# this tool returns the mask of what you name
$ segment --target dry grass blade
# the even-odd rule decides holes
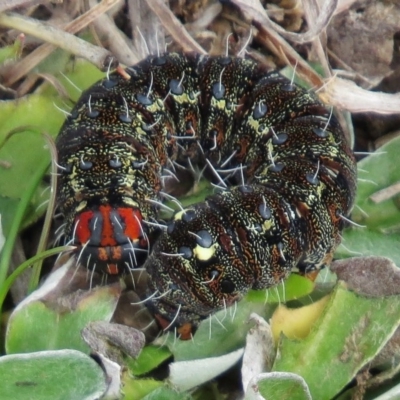
[[[258,0],[254,0],[251,2],[243,0],[233,0],[233,2],[243,10],[252,15],[256,15],[259,22],[264,26],[274,30],[283,37],[296,43],[303,44],[313,41],[328,25],[336,9],[338,0],[330,0],[324,1],[321,11],[317,14],[317,18],[314,23],[310,26],[308,31],[303,33],[299,33],[288,32],[269,18],[266,12],[261,5],[258,5]],[[312,7],[316,10],[316,4]]]
[[[393,94],[380,92],[374,92],[366,90],[358,86],[354,82],[335,77],[326,84],[319,93],[324,102],[355,113],[370,112],[380,114],[399,114],[400,106],[400,93]]]
[[[376,192],[370,196],[370,198],[374,203],[378,204],[391,198],[392,198],[400,193],[400,182],[398,182],[386,188]]]
[[[0,3],[0,13],[15,8],[23,6],[30,6],[30,7],[44,4],[45,3],[53,3],[56,1],[48,0],[2,0]]]
[[[172,36],[174,40],[182,46],[183,51],[193,51],[197,52],[201,54],[208,54],[189,34],[185,28],[166,5],[163,2],[163,0],[146,0],[151,10],[157,15],[166,31]]]
[[[336,15],[340,13],[349,9],[357,0],[339,0],[338,3],[337,9],[336,9],[334,14]]]
[[[261,13],[259,9],[250,7],[241,0],[232,0],[240,9],[252,19],[254,25],[258,30],[257,39],[267,48],[278,57],[282,60],[282,62],[288,65],[296,66],[296,73],[307,81],[315,88],[319,88],[323,86],[323,80],[293,48],[290,44],[283,39],[280,34],[263,23],[263,18],[260,17]]]
[[[317,56],[317,58],[323,69],[325,78],[332,76],[329,62],[326,54],[325,47],[322,42],[321,38],[326,40],[326,35],[325,30],[332,16],[331,14],[329,20],[325,20],[326,24],[321,30],[321,33],[317,35],[311,44],[313,50]],[[318,21],[319,9],[317,0],[304,0],[303,3],[304,12],[304,16],[306,20],[309,27],[313,27],[315,22]]]
[[[79,32],[99,16],[115,5],[118,0],[103,0],[103,1],[65,26],[65,32],[53,27],[45,32],[41,30],[42,22],[37,21],[29,27],[34,31],[28,33],[41,38],[47,43],[39,47],[13,66],[9,72],[4,74],[4,86],[10,86],[28,73],[54,50],[55,46],[48,43],[54,43],[52,37],[53,32],[58,31],[59,35],[56,41],[56,45],[64,48],[68,51],[74,52],[76,49],[78,55],[87,59],[97,65],[99,69],[106,70],[110,64],[111,53],[105,50],[89,44],[73,36],[73,41],[72,50],[69,46],[69,40],[72,36],[67,34]],[[27,27],[24,22],[29,21],[36,21],[15,14],[2,14],[0,17],[0,25],[6,26],[26,32]],[[40,30],[40,33],[35,34],[36,29]]]
[[[146,58],[149,54],[158,55],[166,50],[164,30],[163,29],[160,21],[156,14],[152,11],[148,3],[142,0],[128,0],[129,16],[132,27],[132,37],[136,55],[139,60]]]
[[[12,13],[5,13],[0,16],[0,25],[22,31],[26,34],[36,37],[48,43],[64,49],[74,54],[85,58],[96,65],[104,67],[105,59],[112,56],[110,52],[106,50],[93,45],[73,35],[55,27],[34,19],[16,14]]]
[[[130,41],[116,25],[113,19],[105,13],[101,13],[93,22],[93,25],[97,34],[102,38],[105,38],[108,47],[113,55],[122,63],[126,65],[132,65],[138,63],[141,59],[133,50],[133,46],[130,46]],[[92,10],[95,6],[96,8],[97,2],[94,0],[89,0],[89,4]]]
[[[221,12],[223,8],[220,3],[215,3],[217,4],[212,4],[207,7],[204,11],[202,15],[195,21],[191,23],[187,23],[185,26],[189,31],[194,33],[203,31],[212,23]]]

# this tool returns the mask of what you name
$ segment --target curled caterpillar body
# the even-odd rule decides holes
[[[114,73],[93,86],[83,94],[62,129],[57,144],[62,175],[58,192],[58,200],[67,222],[66,236],[77,245],[81,262],[91,268],[113,273],[140,265],[146,257],[150,243],[153,247],[144,265],[149,275],[148,305],[163,328],[180,327],[182,336],[190,336],[191,329],[213,312],[237,301],[251,288],[259,289],[274,286],[294,270],[308,272],[329,263],[340,239],[344,216],[348,216],[353,206],[356,184],[355,160],[337,121],[315,96],[275,72],[270,72],[254,61],[229,57],[215,57],[172,53],[161,56],[153,56],[126,70],[126,75]],[[152,221],[157,223],[157,206],[162,188],[162,171],[169,159],[181,164],[189,160],[201,167],[208,165],[215,182],[225,187],[221,192],[176,214],[165,232],[154,242]]]
[[[222,58],[206,58],[201,70],[207,70],[207,75],[198,75],[208,83],[200,89],[200,118],[198,122],[201,147],[206,158],[211,161],[221,177],[229,176],[230,187],[200,203],[178,212],[170,223],[166,232],[157,240],[145,266],[150,276],[148,294],[158,294],[148,299],[148,305],[164,329],[177,328],[182,338],[187,339],[200,321],[214,312],[238,301],[250,289],[265,289],[276,285],[293,271],[309,272],[329,263],[340,240],[340,233],[344,224],[342,216],[348,216],[353,206],[356,184],[356,171],[355,160],[338,123],[328,110],[311,94],[276,73],[268,73],[250,61]]]

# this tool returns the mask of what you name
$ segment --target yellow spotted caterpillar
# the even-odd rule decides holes
[[[353,205],[356,187],[356,171],[355,160],[341,128],[332,113],[311,93],[254,61],[225,56],[217,57],[189,54],[170,53],[160,56],[150,56],[135,66],[110,74],[83,93],[61,130],[57,143],[61,176],[58,189],[58,202],[66,218],[65,234],[78,248],[79,262],[89,268],[113,274],[144,264],[149,276],[147,304],[163,329],[177,328],[183,338],[188,338],[199,322],[214,312],[238,301],[250,289],[262,289],[274,286],[294,271],[308,273],[330,263],[333,253],[340,242],[340,233]],[[158,209],[163,197],[162,175],[168,161],[187,166],[188,160],[201,168],[205,166],[220,190],[201,203],[194,204],[177,212],[162,233],[158,233]]]

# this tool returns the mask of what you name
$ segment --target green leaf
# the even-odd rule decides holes
[[[400,322],[400,296],[393,296],[382,298],[366,298],[346,290],[343,283],[339,283],[329,302],[323,315],[307,338],[300,341],[290,340],[283,337],[278,350],[278,356],[273,367],[273,371],[283,371],[296,373],[304,378],[308,385],[313,399],[323,400],[333,398],[356,374],[362,367],[374,358],[394,332]]]
[[[172,356],[171,352],[165,347],[148,346],[143,348],[140,354],[137,359],[129,358],[127,361],[130,372],[134,375],[142,375],[151,371],[157,367],[166,360]]]
[[[251,302],[278,303],[297,299],[305,296],[309,294],[313,291],[315,284],[309,279],[297,274],[291,274],[288,279],[284,280],[276,287],[266,290],[252,290],[247,294],[246,299]]]
[[[14,219],[15,212],[19,203],[19,199],[14,199],[6,197],[0,195],[0,208],[2,217],[1,222],[3,233],[7,238],[12,226]]]
[[[23,45],[23,41],[24,40],[19,37],[17,37],[15,41],[12,45],[0,47],[0,65],[3,66],[2,64],[6,64],[6,62],[11,62],[19,57],[20,52],[21,53]]]
[[[143,400],[172,400],[170,399],[179,400],[189,400],[193,398],[188,394],[186,393],[179,393],[165,386],[163,386],[155,390],[143,398]]]
[[[4,232],[7,236],[10,223],[13,219],[16,205],[28,187],[33,169],[37,169],[41,165],[50,165],[50,153],[42,133],[46,133],[55,138],[65,118],[65,114],[56,107],[67,110],[66,99],[61,98],[59,93],[50,85],[42,85],[45,86],[35,93],[16,100],[0,101],[0,144],[4,144],[0,149],[0,181],[1,193],[0,214],[7,215]],[[104,75],[89,63],[80,61],[74,64],[72,71],[64,76],[60,75],[60,80],[65,86],[66,91],[70,97],[77,99],[81,94],[79,88],[86,87]],[[43,204],[48,198],[49,191],[43,193],[45,186],[41,186],[31,201],[31,205],[23,225],[25,227],[42,215],[46,209]],[[8,138],[9,133],[14,130],[19,131]],[[78,89],[73,86],[74,83]]]
[[[400,226],[400,218],[399,207],[394,198],[389,199],[377,204],[372,201],[369,197],[374,193],[400,181],[400,170],[398,162],[400,151],[400,136],[380,148],[377,152],[370,155],[358,163],[359,174],[356,205],[360,208],[355,208],[352,215],[352,219],[356,222],[367,225],[371,229],[382,231],[394,226]]]
[[[301,376],[295,374],[282,372],[275,372],[271,373],[266,373],[258,375],[249,385],[247,392],[246,390],[245,400],[260,400],[260,395],[265,399],[279,399],[302,400],[312,400],[308,387],[304,380]]]
[[[400,252],[398,251],[400,242],[400,234],[394,234],[388,235],[377,231],[366,229],[362,231],[359,229],[355,230],[346,230],[344,233],[344,244],[346,248],[341,245],[335,255],[339,258],[359,256],[381,256],[389,258],[398,266],[400,266]],[[350,252],[346,249],[351,249],[351,252]]]
[[[45,350],[62,349],[70,348],[89,353],[90,350],[81,337],[81,331],[89,322],[93,321],[104,320],[108,321],[111,317],[115,309],[118,299],[114,292],[116,290],[109,287],[103,287],[92,290],[87,296],[82,298],[74,311],[61,309],[57,311],[47,307],[45,303],[39,301],[25,302],[14,311],[9,320],[6,338],[6,350],[8,354],[15,353],[22,353]]]
[[[153,392],[157,392],[157,388],[163,387],[164,383],[153,379],[137,379],[133,378],[125,373],[123,381],[123,391],[126,399],[135,400],[140,400],[145,398],[149,394]]]
[[[259,303],[251,303],[245,300],[243,300],[237,304],[237,309],[231,307],[226,310],[221,310],[205,320],[201,322],[193,340],[182,341],[175,338],[170,334],[166,342],[174,356],[175,361],[182,361],[213,357],[227,354],[244,346],[247,333],[251,326],[248,322],[251,313],[256,313],[265,318],[272,313],[273,308]],[[165,339],[162,338],[158,340],[162,343]]]
[[[107,387],[105,376],[101,368],[94,360],[82,353],[74,350],[64,350],[60,351],[49,351],[27,354],[18,354],[0,357],[0,373],[2,380],[0,387],[0,399],[24,400],[85,399],[97,399],[103,395]]]
[[[370,155],[358,163],[359,175],[356,204],[352,214],[352,220],[367,227],[365,228],[353,227],[344,231],[342,244],[336,253],[336,257],[347,257],[357,255],[368,256],[366,255],[384,256],[390,258],[400,267],[400,255],[398,251],[398,246],[400,242],[400,226],[399,195],[375,204],[369,197],[376,192],[384,189],[400,180],[400,169],[398,165],[398,156],[400,152],[400,138],[398,137],[380,148],[377,152]]]
[[[50,164],[50,154],[41,132],[57,132],[62,121],[63,117],[53,112],[49,114],[48,110],[52,104],[52,100],[38,95],[31,95],[17,101],[0,102],[0,143],[4,142],[10,131],[21,128],[21,132],[16,133],[9,138],[0,149],[0,159],[3,166],[0,170],[0,186],[2,190],[2,202],[0,211],[1,215],[7,213],[9,219],[12,220],[15,212],[15,206],[29,186],[33,170],[42,169]],[[44,206],[37,209],[47,199],[49,192],[43,193],[44,185],[31,200],[31,207],[27,214],[28,220],[33,221],[46,210]],[[42,125],[36,129],[27,125]],[[25,220],[23,226],[27,225]]]
[[[64,73],[57,73],[56,76],[66,91],[68,95],[73,101],[77,101],[82,96],[82,92],[104,77],[106,75],[93,65],[85,60],[80,59],[69,63],[63,68],[56,71],[64,71]],[[65,105],[53,86],[48,85],[41,88],[41,93],[44,94],[49,95],[56,98],[56,104],[60,107],[65,109]]]

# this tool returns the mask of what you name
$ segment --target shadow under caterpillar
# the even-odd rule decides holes
[[[114,72],[85,91],[61,129],[57,144],[62,175],[58,186],[58,202],[66,220],[65,234],[78,247],[78,260],[89,268],[113,274],[144,264],[149,276],[147,305],[163,329],[176,328],[183,339],[188,339],[200,321],[214,312],[238,301],[251,289],[265,289],[276,285],[293,271],[307,273],[331,262],[343,225],[353,206],[356,188],[356,162],[342,130],[332,113],[311,93],[254,61],[225,56],[215,57],[192,54],[169,53],[161,56],[151,56],[122,72]],[[162,233],[158,234],[158,204],[162,202],[162,174],[168,160],[184,165],[188,159],[201,167],[206,166],[221,190],[204,201],[177,212]]]

